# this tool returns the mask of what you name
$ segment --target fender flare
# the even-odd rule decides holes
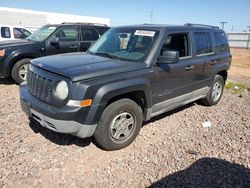
[[[215,67],[212,73],[212,77],[211,82],[212,85],[213,79],[219,72],[223,71],[227,71],[229,68],[229,63],[225,64],[220,64],[216,66],[216,69]]]
[[[39,54],[27,52],[23,52],[20,50],[12,52],[6,59],[5,62],[5,66],[7,69],[8,74],[10,75],[11,70],[15,63],[20,60],[26,58],[32,58],[30,59],[36,58],[42,56]]]
[[[136,79],[124,80],[117,82],[108,84],[103,86],[99,88],[94,98],[90,109],[86,118],[86,124],[89,124],[98,123],[99,120],[109,100],[113,98],[114,97],[129,93],[138,91],[142,91],[145,95],[146,101],[146,108],[150,108],[152,105],[152,100],[150,86],[149,82],[144,78],[134,78]]]

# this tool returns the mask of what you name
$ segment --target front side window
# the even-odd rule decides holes
[[[159,33],[159,31],[153,30],[142,29],[126,28],[112,28],[105,33],[89,50],[90,53],[93,54],[105,56],[114,58],[118,58],[123,60],[136,61],[143,61],[147,56]]]
[[[8,27],[1,27],[1,37],[4,38],[11,38],[10,28]]]
[[[210,53],[213,52],[211,38],[210,33],[206,32],[195,32],[194,34],[196,46],[196,50],[198,56],[199,55]]]
[[[98,33],[93,29],[89,28],[81,28],[81,33],[83,42],[84,41],[94,41],[98,39],[99,37]]]
[[[166,39],[161,50],[161,54],[162,56],[163,52],[168,50],[173,51],[178,51],[179,53],[179,57],[185,57],[190,56],[191,53],[190,52],[189,37],[188,33],[172,33],[174,34],[169,34]]]
[[[214,34],[215,38],[215,42],[216,42],[215,48],[217,52],[228,51],[229,49],[228,43],[225,33],[221,32],[215,32]]]
[[[23,39],[29,36],[30,34],[31,33],[26,30],[21,28],[13,28],[14,38],[21,39]]]
[[[75,27],[71,27],[67,28],[63,28],[58,31],[57,31],[55,35],[59,38],[59,42],[73,42],[77,41],[78,37],[78,33]]]
[[[44,26],[39,29],[30,35],[25,39],[38,42],[41,42],[47,39],[56,29],[56,27],[55,26],[51,26],[45,25],[47,26]]]

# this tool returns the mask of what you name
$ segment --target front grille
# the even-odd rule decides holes
[[[49,79],[41,76],[41,75],[38,74],[29,69],[27,76],[27,86],[30,93],[34,96],[40,99],[45,102],[50,103],[52,100],[52,80]]]

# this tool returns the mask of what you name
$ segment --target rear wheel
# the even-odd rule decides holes
[[[122,99],[110,104],[104,111],[102,115],[97,128],[95,132],[94,137],[98,145],[107,150],[115,150],[123,148],[127,146],[132,143],[138,134],[140,130],[142,123],[142,110],[140,106],[132,100],[128,99]]]
[[[17,84],[19,84],[26,80],[27,76],[28,68],[28,64],[30,60],[29,58],[25,58],[25,59],[20,60],[15,63],[12,69],[11,74],[12,77]]]
[[[202,100],[202,103],[208,106],[216,105],[220,100],[222,96],[224,88],[225,81],[224,80],[222,76],[218,75],[216,75],[210,88],[210,90],[207,95],[205,99]]]

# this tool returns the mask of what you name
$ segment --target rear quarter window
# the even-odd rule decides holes
[[[218,52],[228,51],[229,49],[228,41],[225,33],[223,32],[214,32],[215,44],[215,51]]]

